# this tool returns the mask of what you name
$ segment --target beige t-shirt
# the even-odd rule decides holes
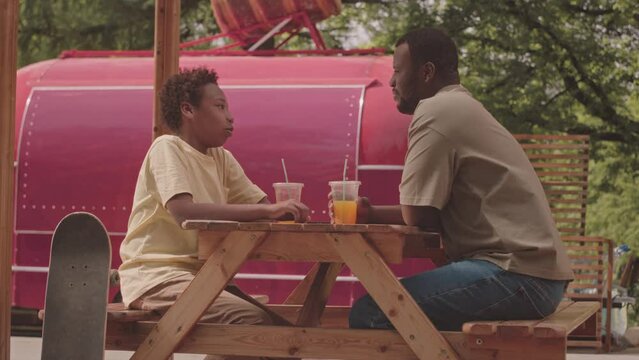
[[[554,280],[570,280],[573,276],[565,250],[561,242],[542,186],[532,166],[520,145],[508,131],[460,84],[443,87],[435,96],[421,101],[414,114],[409,130],[409,143],[400,188],[400,201],[402,205],[431,206],[441,210],[444,248],[451,260],[472,259],[488,260],[508,271]]]
[[[209,149],[206,155],[201,153],[176,136],[165,135],[156,139],[151,146],[143,162],[137,181],[127,234],[120,248],[120,255],[123,262],[119,269],[123,299],[126,306],[156,285],[186,273],[195,274],[203,263],[197,260],[197,233],[193,230],[183,230],[165,208],[167,201],[177,194],[188,193],[192,195],[195,203],[238,204],[256,204],[267,195],[248,179],[238,162],[228,151],[220,147]]]

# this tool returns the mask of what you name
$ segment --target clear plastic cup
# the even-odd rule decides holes
[[[355,224],[357,217],[357,203],[359,187],[362,183],[359,181],[330,181],[329,184],[331,189],[333,204],[333,219],[335,224]]]
[[[292,199],[299,201],[301,201],[301,194],[304,183],[279,183],[272,183],[275,191],[275,198],[276,202],[280,202]],[[294,221],[289,220],[279,221],[282,223],[294,223]]]
[[[301,197],[302,189],[304,185],[303,183],[283,183],[272,183],[275,191],[275,198],[276,202],[280,202],[285,201],[290,199],[294,199],[301,202]]]

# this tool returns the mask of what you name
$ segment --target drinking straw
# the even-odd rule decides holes
[[[288,178],[286,169],[285,162],[283,158],[281,158],[281,161],[284,173],[286,183],[289,183],[289,179]],[[286,190],[287,195],[288,193],[288,197],[290,200],[292,194],[291,189],[287,187]]]
[[[345,185],[346,179],[347,166],[348,158],[345,158],[344,164],[343,175],[343,192],[342,196],[344,201],[345,199],[345,195],[346,189],[345,191],[346,183]]]
[[[287,174],[287,172],[284,159],[282,158],[281,157],[281,161],[284,173],[285,178],[285,182],[287,183],[289,182]]]

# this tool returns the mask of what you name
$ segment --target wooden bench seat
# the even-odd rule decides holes
[[[197,324],[177,352],[227,355],[347,359],[358,359],[367,358],[397,360],[417,359],[406,343],[395,330],[361,330],[345,329],[348,307],[327,307],[322,318],[322,327],[266,326],[248,325],[244,326],[232,325]],[[600,307],[600,302],[575,302],[567,301],[561,303],[556,312],[542,320],[473,322],[465,324],[462,332],[442,332],[444,336],[463,359],[549,359],[565,359],[568,334],[578,329],[587,320],[595,316]],[[107,350],[135,350],[157,322],[157,315],[150,312],[125,310],[121,304],[109,304],[106,346]],[[269,308],[294,323],[300,307],[288,305],[274,305]]]

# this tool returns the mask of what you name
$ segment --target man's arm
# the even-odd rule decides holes
[[[408,225],[417,226],[424,230],[441,233],[442,230],[440,214],[440,210],[434,207],[428,206],[417,206],[401,205],[401,212],[403,220]]]
[[[292,214],[296,221],[306,221],[309,211],[307,207],[303,204],[294,200],[290,200],[274,204],[268,203],[268,199],[265,197],[257,204],[224,204],[202,203],[194,203],[191,194],[183,193],[174,196],[167,202],[166,207],[169,212],[180,225],[184,220],[191,219],[223,220],[244,221],[252,221],[262,219],[277,219],[287,214]]]
[[[367,218],[363,222],[377,224],[394,224],[405,225],[401,210],[399,205],[369,205],[369,209],[366,210],[367,214]]]
[[[395,224],[417,226],[425,230],[436,232],[441,232],[441,227],[440,210],[434,207],[428,206],[411,206],[405,205],[377,206],[371,205],[367,198],[360,198],[358,205],[358,222],[366,223],[387,224]]]

